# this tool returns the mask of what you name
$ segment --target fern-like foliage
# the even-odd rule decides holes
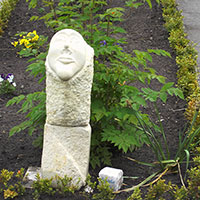
[[[28,134],[31,135],[34,131],[39,129],[42,130],[45,122],[46,116],[46,110],[45,106],[46,96],[45,92],[41,91],[43,92],[37,92],[29,94],[26,96],[22,95],[15,97],[7,102],[6,106],[10,106],[16,104],[22,103],[21,109],[17,112],[26,113],[27,113],[26,118],[26,120],[20,124],[16,126],[11,129],[9,135],[11,136],[15,134],[25,130],[26,129],[28,129]]]

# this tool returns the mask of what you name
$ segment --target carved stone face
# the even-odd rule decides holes
[[[57,75],[60,79],[66,81],[70,79],[71,78],[82,69],[85,64],[86,60],[86,43],[82,37],[79,33],[73,30],[69,29],[65,29],[60,31],[54,35],[50,43],[50,46],[47,59],[49,66]]]

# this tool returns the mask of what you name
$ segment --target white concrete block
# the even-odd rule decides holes
[[[107,181],[110,185],[111,189],[112,187],[114,191],[116,191],[120,189],[122,185],[123,181],[123,171],[120,169],[113,168],[109,167],[106,167],[102,169],[99,173],[99,177],[103,180],[107,180]]]

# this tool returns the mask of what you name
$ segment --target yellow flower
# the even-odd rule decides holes
[[[39,38],[39,37],[40,36],[36,35],[30,40],[33,42],[37,41]]]
[[[23,45],[24,44],[26,40],[24,39],[20,39],[19,41],[20,45]]]
[[[24,45],[26,48],[30,48],[32,46],[29,41],[30,40],[25,40]]]
[[[36,31],[35,29],[32,33],[35,35],[37,35]]]
[[[14,41],[16,42],[11,42],[11,43],[15,48],[18,44],[18,41]]]
[[[30,31],[26,36],[26,37],[30,37],[32,33]]]
[[[118,82],[119,85],[121,86],[125,85],[126,81],[125,81],[122,83]]]

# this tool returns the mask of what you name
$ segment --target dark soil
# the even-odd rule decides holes
[[[159,74],[167,77],[167,81],[176,82],[176,78],[177,66],[175,60],[175,56],[169,45],[167,32],[163,26],[164,22],[162,16],[162,9],[154,1],[152,10],[146,5],[133,10],[127,9],[124,16],[125,20],[120,24],[127,32],[126,37],[128,43],[122,47],[125,51],[130,52],[134,49],[142,50],[151,49],[163,49],[171,53],[172,58],[157,56],[153,56],[153,63],[149,64],[156,69]],[[37,78],[32,77],[26,71],[27,59],[21,58],[17,55],[17,50],[10,44],[14,40],[14,36],[17,32],[24,31],[30,31],[37,30],[38,34],[42,34],[51,37],[53,33],[49,29],[45,27],[43,21],[31,22],[28,19],[33,15],[37,15],[38,11],[37,9],[28,10],[28,6],[24,0],[20,0],[12,14],[8,26],[0,40],[0,74],[13,73],[17,84],[17,91],[15,95],[26,94],[33,92],[42,90],[45,86],[37,84]],[[32,143],[37,134],[31,137],[24,131],[9,138],[9,130],[16,125],[24,121],[24,115],[16,112],[20,109],[20,105],[6,107],[6,102],[14,96],[14,95],[1,95],[0,101],[0,170],[5,169],[16,171],[21,168],[27,169],[30,166],[40,166],[42,149],[33,147]],[[152,174],[153,170],[149,168],[135,163],[126,159],[125,156],[129,156],[138,160],[149,162],[154,162],[153,152],[146,146],[126,155],[117,151],[113,154],[112,163],[112,167],[123,169],[125,176],[139,177],[139,179],[133,180],[129,179],[125,179],[123,188],[137,184],[145,178]],[[175,97],[169,97],[166,104],[160,102],[158,106],[162,117],[165,130],[167,134],[168,142],[172,154],[176,150],[178,142],[178,132],[184,127],[184,112],[185,102]],[[84,197],[78,192],[74,195],[65,197],[57,196],[50,197],[44,195],[41,199],[45,200],[60,199],[91,199],[88,197]],[[175,184],[181,185],[178,174],[164,176],[167,181],[171,180]],[[22,200],[29,200],[33,198],[29,189],[24,196],[16,198]],[[115,198],[121,200],[126,199],[132,193],[121,193]],[[124,1],[116,0],[110,2],[110,6],[122,6]],[[90,173],[94,177],[98,176],[99,168],[94,170],[90,169]],[[153,116],[152,108],[144,110]],[[151,87],[155,89],[160,86],[155,82]],[[0,199],[4,199],[1,195]]]

